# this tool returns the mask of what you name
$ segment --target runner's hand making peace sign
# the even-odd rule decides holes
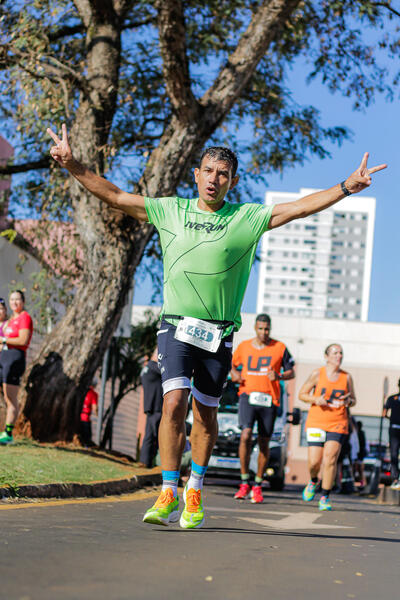
[[[369,157],[369,153],[367,151],[363,156],[362,160],[358,169],[354,172],[346,179],[345,184],[346,188],[353,194],[361,191],[370,185],[372,182],[370,175],[386,168],[388,164],[382,164],[374,167],[368,168],[367,163]]]
[[[57,161],[61,166],[66,167],[73,159],[72,151],[71,150],[68,139],[67,129],[65,124],[62,125],[62,140],[49,128],[47,128],[47,132],[52,138],[56,145],[50,149],[50,153],[53,159]]]

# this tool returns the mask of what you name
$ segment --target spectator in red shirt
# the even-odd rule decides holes
[[[0,364],[0,379],[7,407],[6,422],[5,430],[0,435],[0,444],[8,444],[13,442],[13,428],[18,416],[19,410],[18,399],[17,399],[20,381],[26,366],[26,351],[32,338],[33,328],[32,318],[24,308],[25,302],[25,298],[24,293],[20,290],[16,290],[11,293],[9,300],[10,307],[13,312],[11,317],[3,327],[3,334],[0,338],[1,343]]]
[[[95,389],[98,380],[94,379],[88,391],[84,400],[80,417],[80,442],[86,447],[94,445],[92,439],[91,418],[92,408],[97,416],[98,412],[98,394]]]

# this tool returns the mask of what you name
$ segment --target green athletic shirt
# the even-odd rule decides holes
[[[178,197],[152,198],[145,197],[145,206],[149,222],[155,226],[159,233],[163,255],[164,273],[164,297],[163,314],[169,314],[192,317],[206,320],[229,321],[234,322],[236,331],[241,325],[240,311],[258,242],[262,234],[267,230],[273,208],[251,203],[232,204],[225,202],[217,212],[208,212],[198,208],[198,199],[183,199]]]

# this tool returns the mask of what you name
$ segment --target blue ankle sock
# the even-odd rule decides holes
[[[171,488],[175,497],[177,497],[178,492],[177,491],[178,484],[180,475],[180,471],[170,471],[162,470],[162,491],[164,491],[168,488]]]
[[[192,488],[196,490],[202,489],[204,477],[207,470],[207,466],[203,466],[197,465],[192,459],[191,474],[187,486],[188,489]]]

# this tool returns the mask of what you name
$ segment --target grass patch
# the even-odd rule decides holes
[[[40,444],[28,439],[17,439],[14,444],[6,446],[0,446],[0,487],[9,486],[15,489],[22,485],[30,485],[54,483],[86,483],[111,479],[122,479],[134,475],[137,470],[134,466],[123,464],[123,461],[104,453],[94,456],[84,450],[71,446],[60,447],[47,444]]]

